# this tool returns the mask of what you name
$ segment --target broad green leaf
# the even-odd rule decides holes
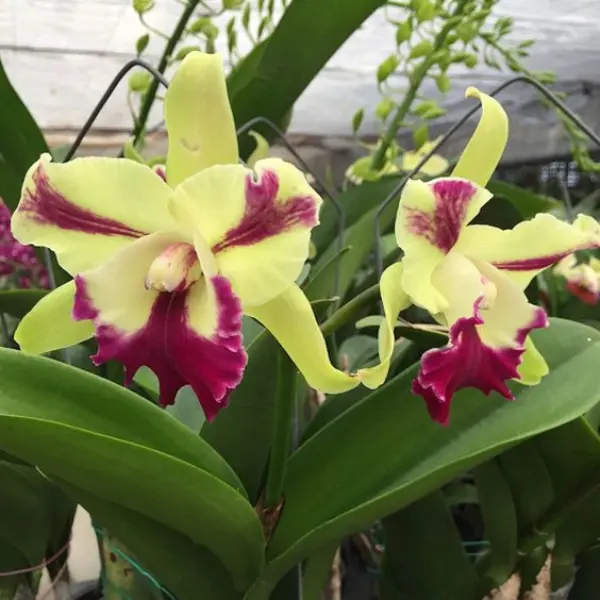
[[[553,483],[547,468],[535,445],[535,441],[529,441],[507,451],[498,457],[500,467],[511,490],[515,505],[520,535],[528,533],[538,520],[552,505],[554,498]]]
[[[200,592],[212,600],[240,600],[241,595],[234,590],[230,576],[217,558],[206,549],[194,543],[189,537],[145,516],[121,506],[60,479],[55,480],[93,515],[94,520],[111,531],[118,532],[120,538],[132,552],[136,561],[149,572],[179,600],[198,600]]]
[[[102,435],[127,441],[165,453],[211,473],[239,491],[243,492],[243,486],[229,466],[210,446],[157,406],[122,387],[93,375],[46,358],[31,356],[15,351],[0,349],[0,418],[7,417],[53,422],[74,428],[88,430]],[[0,440],[0,448],[10,453],[9,449],[2,446]]]
[[[554,320],[551,327],[534,335],[536,344],[550,365],[550,373],[540,386],[529,388],[511,383],[517,400],[509,403],[495,395],[485,399],[478,390],[463,390],[455,396],[450,427],[443,427],[430,421],[422,400],[411,395],[410,386],[417,368],[409,369],[352,407],[315,434],[291,457],[284,487],[285,507],[268,549],[268,559],[272,562],[254,588],[262,587],[316,548],[397,510],[438,488],[460,472],[480,464],[503,450],[544,431],[557,427],[578,417],[600,400],[600,392],[594,368],[600,358],[600,332],[575,323]],[[324,496],[313,493],[315,489],[335,489],[337,493]]]
[[[537,213],[550,211],[560,207],[561,203],[554,198],[542,195],[534,192],[528,189],[508,182],[492,179],[485,187],[496,196],[504,199],[511,203],[519,212],[523,219],[533,218]]]
[[[484,536],[490,545],[488,553],[484,558],[485,569],[478,565],[479,569],[484,572],[485,579],[493,584],[489,587],[499,587],[509,578],[513,571],[517,560],[518,526],[515,505],[510,488],[496,460],[492,460],[478,466],[473,470],[473,474],[477,489],[480,507],[484,524]]]
[[[321,0],[294,0],[288,7],[273,32],[267,40],[264,49],[254,52],[260,55],[257,61],[255,56],[241,65],[237,70],[235,86],[230,83],[229,93],[236,124],[240,126],[258,116],[266,117],[280,126],[298,98],[331,57],[351,34],[362,24],[365,19],[383,4],[384,0],[355,0],[351,3],[335,0],[325,3]],[[246,135],[241,146],[241,157],[246,158],[252,149],[252,141]],[[258,123],[255,130],[270,140],[274,132]],[[308,31],[312,43],[306,43]],[[247,69],[252,75],[245,74]]]
[[[380,600],[396,600],[396,593],[398,598],[413,598],[421,600],[452,600],[478,597],[478,580],[476,572],[464,550],[460,536],[448,511],[441,493],[437,491],[426,496],[384,519],[383,524],[385,540],[385,555],[383,563],[383,574],[390,586],[386,589],[393,588],[392,594],[383,592]]]
[[[262,527],[253,508],[241,494],[206,471],[164,453],[132,443],[50,421],[2,415],[0,419],[0,447],[37,466],[50,478],[56,477],[82,489],[154,520],[188,537],[197,544],[208,547],[221,561],[231,574],[236,588],[242,590],[256,578],[261,569],[264,555]]]
[[[11,210],[15,209],[19,199],[20,187],[26,172],[42,153],[48,151],[42,132],[12,86],[0,61],[0,105],[2,109],[0,113],[0,157],[4,166],[0,168],[0,177],[6,177],[7,184],[0,186],[4,195],[3,200]],[[19,182],[16,189],[14,182]]]
[[[376,182],[366,182],[358,186],[352,185],[338,196],[337,198],[344,211],[344,223],[346,229],[351,226],[367,212],[380,205],[399,183],[399,177],[386,177]],[[326,249],[330,244],[335,243],[335,239],[339,234],[339,216],[333,203],[326,198],[319,215],[320,224],[312,231],[312,240],[319,253]]]
[[[212,423],[205,422],[200,436],[217,451],[235,471],[243,483],[252,504],[257,501],[264,470],[266,465],[270,449],[276,391],[276,361],[279,346],[272,336],[266,331],[257,335],[247,348],[248,356],[248,364],[242,381],[232,394],[227,409],[220,412]]]
[[[570,591],[568,597],[569,600],[590,600],[596,597],[600,586],[600,545],[595,545],[581,555],[578,561],[578,568],[575,575],[575,580],[573,586]]]

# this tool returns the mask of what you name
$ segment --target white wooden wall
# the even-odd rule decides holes
[[[48,129],[73,130],[80,126],[107,84],[123,63],[132,55],[135,39],[144,32],[128,0],[0,0],[0,55],[12,80],[42,126]],[[600,85],[600,0],[499,0],[497,15],[509,15],[515,19],[515,39],[535,38],[537,42],[527,63],[533,69],[553,70],[558,74],[560,85],[572,94],[575,107],[600,120],[600,94],[594,96],[591,107],[585,90]],[[364,131],[374,131],[375,123],[370,115],[378,99],[374,75],[377,65],[393,49],[393,30],[380,12],[373,15],[336,54],[298,102],[293,118],[292,131],[310,134],[333,136],[350,134],[351,115],[361,106],[368,108]],[[445,102],[451,120],[464,107],[463,95],[465,87],[474,84],[487,91],[507,77],[481,65],[473,71],[457,68],[452,72],[454,85]],[[549,126],[533,101],[534,96],[530,91],[520,88],[504,97],[508,110],[518,111],[525,124]],[[112,130],[126,129],[130,122],[122,87],[97,121],[97,127]],[[168,32],[181,10],[181,5],[174,0],[156,0],[156,7],[148,20]],[[156,39],[150,48],[150,56],[155,61],[161,49],[161,41]],[[404,84],[399,77],[393,85]]]

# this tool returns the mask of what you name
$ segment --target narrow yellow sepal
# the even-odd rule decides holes
[[[324,393],[341,393],[356,387],[360,382],[359,378],[336,369],[330,362],[325,342],[308,299],[297,285],[295,283],[277,297],[265,304],[245,310],[246,314],[256,319],[274,336],[296,365],[310,387]]]
[[[75,282],[71,281],[51,292],[39,301],[35,306],[21,321],[15,333],[15,340],[23,351],[32,354],[40,354],[63,348],[70,347],[90,338],[94,335],[94,328],[91,321],[73,321],[71,314],[75,291]]]
[[[382,385],[388,374],[395,344],[394,329],[399,313],[411,304],[410,299],[403,289],[401,283],[403,267],[402,263],[394,263],[385,270],[380,281],[380,293],[384,308],[385,318],[380,326],[378,335],[380,363],[376,366],[360,370],[357,375],[365,386],[373,389]]]
[[[466,96],[476,98],[482,103],[482,111],[479,123],[454,169],[451,176],[466,179],[485,187],[496,169],[506,146],[508,138],[508,118],[502,106],[493,98],[473,87],[469,87],[466,91]]]

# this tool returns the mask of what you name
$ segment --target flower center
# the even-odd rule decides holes
[[[146,275],[145,284],[147,289],[154,289],[160,292],[181,292],[186,290],[202,276],[202,270],[193,246],[186,243],[175,243],[166,248],[151,264]]]
[[[495,284],[491,280],[481,275],[481,282],[483,286],[483,297],[479,305],[479,308],[484,309],[490,309],[494,306],[497,296],[497,289]]]

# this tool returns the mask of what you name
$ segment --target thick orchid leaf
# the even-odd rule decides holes
[[[0,290],[0,313],[7,314],[16,318],[21,318],[31,310],[35,305],[40,300],[49,292],[43,289],[12,289],[10,290]]]
[[[236,124],[240,126],[258,116],[266,117],[281,127],[295,102],[313,79],[343,43],[364,21],[367,17],[384,4],[384,0],[355,0],[349,3],[342,0],[333,0],[326,2],[319,0],[294,0],[287,9],[263,48],[260,44],[254,51],[250,60],[246,59],[235,72],[235,80],[230,83],[230,98]],[[255,143],[249,136],[245,136],[241,148],[242,158],[247,158]],[[273,132],[259,122],[254,129],[269,140],[273,139]],[[312,43],[306,43],[308,34]],[[250,76],[246,75],[245,70],[250,70]]]
[[[206,422],[201,431],[201,437],[217,451],[235,471],[243,483],[250,499],[254,504],[258,499],[261,482],[270,450],[276,392],[276,379],[278,344],[268,332],[264,331],[257,335],[247,347],[248,362],[242,382],[232,393],[228,408],[220,412],[212,423]]]
[[[39,157],[43,152],[47,152],[48,148],[41,131],[35,121],[11,84],[0,61],[0,105],[2,109],[0,113],[0,193],[4,201],[11,210],[15,208],[19,199],[21,184],[27,170]]]
[[[285,507],[268,549],[270,563],[256,586],[265,586],[270,579],[276,580],[292,565],[322,545],[402,508],[444,484],[458,474],[541,432],[555,428],[575,419],[600,401],[600,391],[594,366],[600,359],[600,333],[582,325],[555,319],[549,329],[537,332],[536,344],[550,365],[551,371],[541,384],[532,388],[511,384],[517,400],[509,403],[495,395],[485,399],[477,390],[464,390],[455,397],[450,427],[442,427],[430,421],[422,400],[411,395],[410,386],[417,369],[409,369],[358,403],[313,435],[290,459],[284,489]],[[314,496],[314,489],[336,489],[336,494]]]
[[[417,598],[421,600],[443,600],[475,598],[481,596],[477,593],[479,584],[477,574],[463,547],[460,536],[444,502],[443,495],[439,491],[428,495],[384,519],[385,554],[382,576],[389,585],[382,589],[381,600],[395,600],[399,598]]]
[[[234,590],[231,578],[223,566],[210,551],[196,544],[184,533],[180,533],[156,521],[60,479],[55,480],[88,510],[98,524],[113,532],[118,532],[119,538],[128,548],[137,562],[150,573],[179,600],[197,600],[200,591],[212,600],[241,600],[242,595]]]
[[[495,196],[503,199],[511,203],[518,211],[523,219],[533,218],[537,214],[543,212],[549,212],[558,208],[562,204],[556,199],[551,197],[536,193],[526,188],[507,182],[492,179],[486,186]]]

